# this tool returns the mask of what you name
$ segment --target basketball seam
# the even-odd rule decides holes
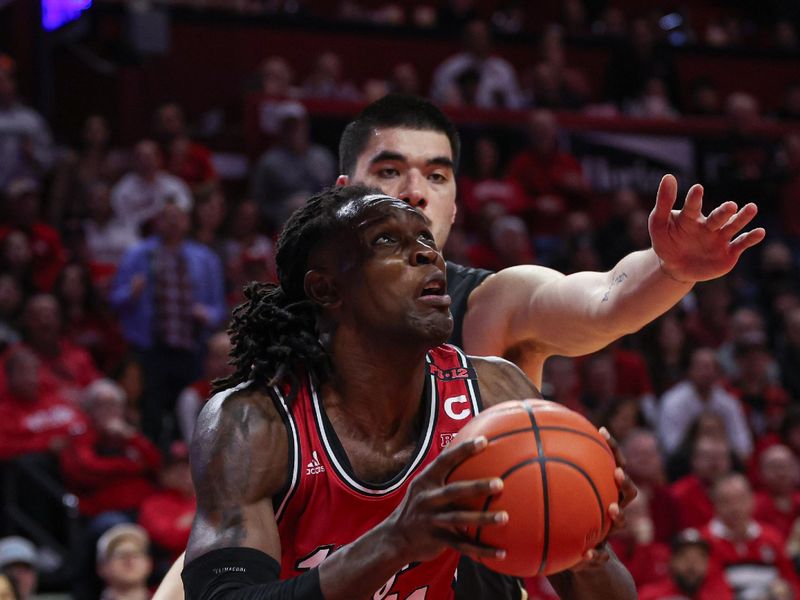
[[[607,443],[604,443],[587,433],[570,427],[551,425],[553,426],[540,426],[540,431],[560,431],[573,433],[586,438],[601,447],[614,459],[614,456]]]
[[[613,458],[613,454],[608,446],[587,433],[573,428],[561,426],[539,426],[539,431],[559,431],[572,433],[588,439],[600,447]],[[526,433],[532,430],[531,426],[507,431],[488,438],[487,441],[490,443],[511,436]]]
[[[563,464],[574,469],[584,477],[591,487],[598,505],[601,521],[601,533],[605,528],[606,518],[602,498],[593,480],[585,469],[571,461],[563,458],[551,456],[538,456],[518,462],[498,477],[503,481],[516,471],[526,466],[539,463],[543,470],[548,462]],[[544,523],[545,532],[542,559],[537,574],[541,574],[546,565],[545,561],[546,553],[549,549],[549,508],[545,504],[545,515],[547,519]],[[493,501],[499,498],[499,495],[488,495],[482,508],[484,512],[488,511]],[[480,544],[483,526],[477,526],[474,538],[475,544]],[[548,495],[543,492],[543,498],[549,502]]]
[[[525,409],[528,413],[531,423],[537,446],[537,457],[540,461],[540,469],[542,482],[543,510],[543,516],[544,530],[542,554],[540,564],[537,575],[541,575],[545,568],[549,550],[550,525],[549,520],[549,492],[546,466],[545,461],[541,460],[546,458],[541,437],[541,433],[538,426],[534,412],[531,407],[526,404]]]
[[[592,489],[598,504],[600,510],[601,522],[601,531],[605,530],[605,511],[602,498],[592,478],[585,469],[571,461],[563,458],[555,457],[546,457],[542,463],[553,462],[567,465],[573,468],[581,474],[589,483]]]
[[[539,462],[538,456],[517,463],[511,467],[505,472],[498,477],[503,481],[516,471],[526,466]],[[499,497],[496,495],[488,495],[484,503],[483,511],[486,512],[494,500]],[[480,543],[480,539],[483,526],[478,526],[476,532],[475,539],[476,543]]]

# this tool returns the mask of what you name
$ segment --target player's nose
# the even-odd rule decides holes
[[[425,179],[419,175],[410,172],[405,181],[403,188],[399,193],[398,197],[412,206],[423,210],[427,205],[426,196],[424,186]]]
[[[412,265],[417,266],[431,264],[435,263],[439,255],[437,251],[430,247],[422,243],[418,243],[416,248],[411,252]]]

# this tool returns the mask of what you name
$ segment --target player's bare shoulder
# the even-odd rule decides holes
[[[288,456],[288,437],[284,423],[269,392],[252,384],[243,384],[216,394],[206,403],[198,417],[192,442],[191,457],[193,476],[199,497],[211,497],[220,493],[220,488],[226,488],[228,493],[234,494],[245,500],[253,501],[263,497],[270,497],[284,485],[287,476]]]
[[[502,358],[496,357],[481,357],[469,356],[470,360],[477,374],[480,387],[483,404],[487,407],[509,400],[515,400],[529,398],[542,398],[540,391],[516,365]]]

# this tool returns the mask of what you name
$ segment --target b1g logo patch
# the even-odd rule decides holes
[[[452,442],[456,435],[456,433],[440,433],[440,448],[444,448]]]
[[[476,377],[473,368],[460,367],[449,369],[442,369],[434,364],[429,364],[429,372],[434,375],[438,379],[444,381],[464,380],[471,379],[476,379]]]

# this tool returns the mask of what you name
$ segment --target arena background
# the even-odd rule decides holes
[[[459,182],[459,217],[444,254],[453,261],[493,269],[533,262],[568,272],[608,269],[627,252],[648,247],[647,216],[663,173],[678,176],[681,197],[694,181],[705,185],[705,212],[727,200],[756,203],[768,238],[722,280],[698,285],[676,308],[643,330],[587,358],[553,358],[545,368],[544,394],[607,426],[627,451],[628,469],[644,493],[614,545],[641,587],[668,578],[673,537],[686,527],[703,527],[713,510],[707,493],[711,481],[731,469],[746,473],[757,495],[755,520],[776,527],[789,564],[800,566],[798,472],[800,377],[800,9],[790,0],[685,1],[575,0],[536,2],[489,0],[330,1],[290,0],[186,0],[180,1],[0,0],[0,190],[4,195],[0,235],[0,470],[3,505],[0,534],[23,536],[35,545],[40,592],[96,598],[104,586],[96,573],[95,543],[108,526],[138,521],[149,534],[154,565],[148,584],[153,586],[185,544],[194,503],[186,479],[185,445],[211,378],[224,373],[225,338],[218,335],[246,280],[274,278],[273,242],[288,211],[337,175],[337,142],[343,127],[365,104],[393,90],[433,97],[460,128],[463,145]],[[207,349],[192,355],[192,381],[166,381],[157,393],[163,414],[144,408],[153,385],[142,375],[153,356],[137,351],[136,324],[120,322],[117,265],[155,226],[151,215],[119,214],[120,197],[185,193],[194,205],[191,236],[219,257],[217,315],[205,314],[192,342]],[[689,424],[678,440],[665,435],[663,404],[700,391],[739,411],[745,433],[711,409]],[[447,78],[436,70],[445,59],[480,46],[495,60],[492,73],[467,65]],[[134,181],[160,153],[161,166],[186,184],[160,183],[145,193]],[[0,546],[0,564],[31,561],[26,544],[16,540]],[[795,574],[774,570],[773,598],[790,598]],[[550,598],[539,582],[531,581],[531,597]],[[773,470],[763,452],[780,443],[790,452],[772,452]],[[38,375],[31,380],[11,375],[22,367]]]

